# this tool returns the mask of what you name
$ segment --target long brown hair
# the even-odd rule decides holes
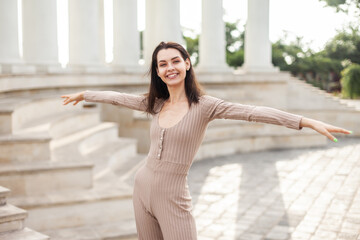
[[[155,102],[157,98],[160,99],[167,100],[169,97],[169,92],[167,86],[157,74],[157,56],[159,51],[163,49],[173,48],[179,51],[181,55],[184,60],[189,59],[190,63],[190,69],[186,72],[185,83],[185,90],[188,101],[190,107],[192,103],[198,103],[200,97],[203,93],[202,89],[199,83],[197,82],[190,59],[189,53],[179,44],[174,42],[161,42],[155,49],[152,55],[152,59],[150,67],[148,73],[151,77],[149,92],[147,95],[147,107],[146,112],[150,114],[155,114]]]

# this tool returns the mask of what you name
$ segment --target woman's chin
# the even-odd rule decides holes
[[[169,87],[177,87],[182,85],[183,83],[184,85],[184,80],[172,79],[174,80],[167,80],[166,85]]]

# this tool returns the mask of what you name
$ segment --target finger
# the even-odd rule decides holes
[[[70,96],[64,95],[62,95],[61,98],[68,98]]]
[[[72,105],[76,105],[79,101],[77,101]]]
[[[337,142],[337,139],[331,134],[329,133],[331,132],[325,131],[323,134],[327,137],[332,141]]]
[[[332,127],[334,128],[328,129],[329,132],[342,133],[347,134],[351,134],[352,132],[348,130],[342,128],[336,127]]]

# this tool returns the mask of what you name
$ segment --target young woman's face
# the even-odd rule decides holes
[[[186,76],[186,72],[190,67],[190,63],[189,59],[184,60],[182,57],[180,52],[176,49],[172,48],[163,49],[158,52],[157,57],[157,74],[167,86],[174,86],[178,85],[183,84]]]

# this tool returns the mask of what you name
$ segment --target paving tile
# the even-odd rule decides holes
[[[344,138],[335,145],[331,143],[328,147],[289,150],[280,150],[238,154],[195,162],[192,167],[188,178],[191,194],[193,198],[194,213],[199,233],[199,239],[228,240],[279,240],[283,239],[302,240],[360,239],[359,235],[360,223],[360,162],[360,138]]]

